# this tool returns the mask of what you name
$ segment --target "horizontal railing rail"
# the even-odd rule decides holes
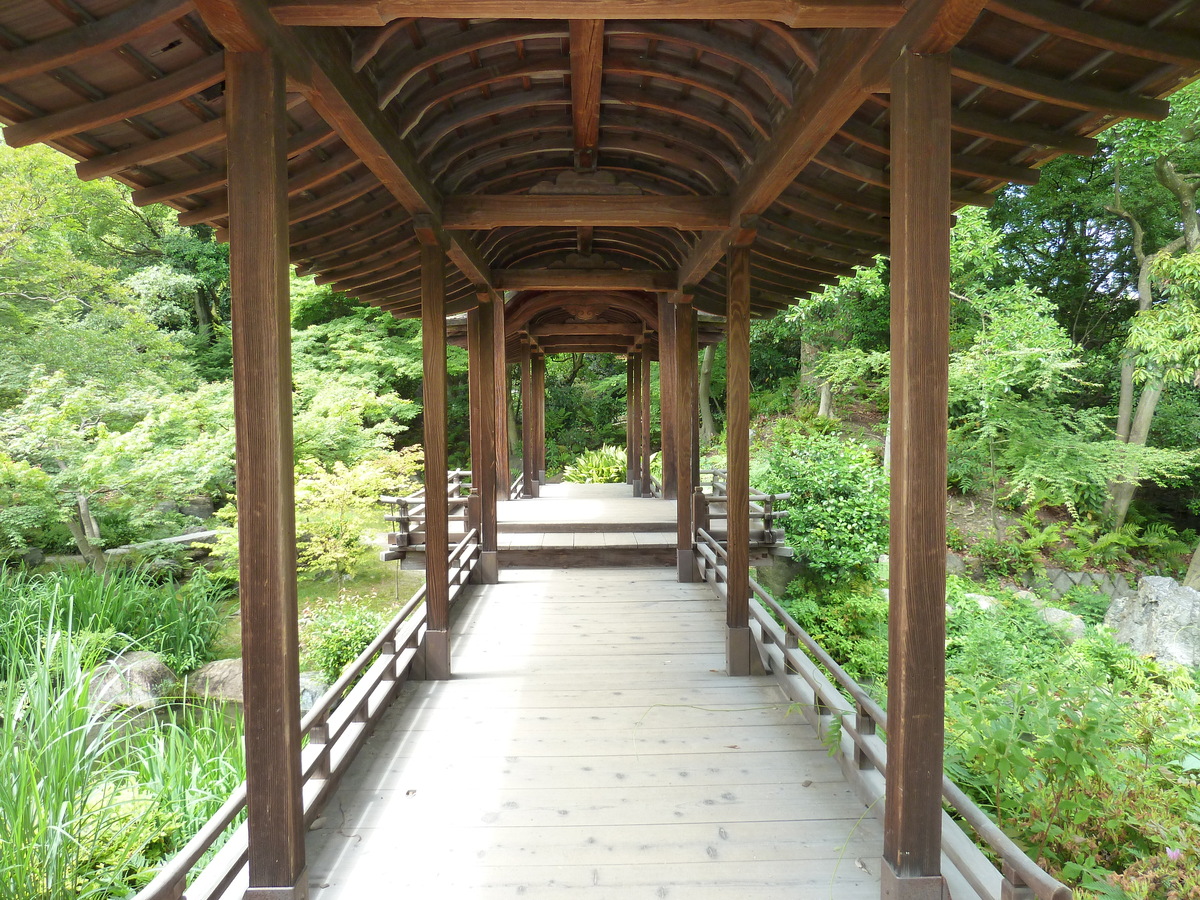
[[[516,476],[509,486],[509,500],[515,500],[521,499],[524,493],[524,474],[522,473]]]
[[[309,824],[316,818],[377,723],[411,675],[426,629],[425,585],[421,586],[301,720],[301,734],[308,739],[300,758],[305,821]],[[152,880],[133,900],[218,900],[239,877],[247,861],[247,831],[244,823],[232,826],[245,809],[246,787],[244,781],[178,854],[164,864]],[[453,548],[448,557],[451,604],[457,600],[480,559],[479,530],[471,529]],[[188,885],[192,871],[231,828],[233,833]]]
[[[390,507],[392,511],[384,514],[384,520],[391,527],[386,536],[388,548],[380,553],[380,559],[384,561],[403,560],[412,549],[421,547],[425,544],[426,504],[427,485],[422,487],[412,493],[404,496],[382,495],[377,502]],[[471,480],[471,470],[456,469],[448,472],[446,492],[449,513],[447,520],[452,532],[466,532],[473,524],[469,511]]]
[[[763,587],[751,578],[751,626],[764,667],[774,675],[787,695],[800,706],[823,740],[830,737],[835,726],[839,729],[838,751],[843,770],[868,803],[881,802],[887,759],[886,744],[877,731],[887,731],[887,712],[813,639]],[[1039,867],[949,777],[943,774],[943,799],[1002,863],[999,871],[956,821],[944,813],[942,849],[964,882],[980,900],[1012,900],[1028,895],[1043,900],[1072,900],[1072,890]],[[727,599],[726,575],[727,551],[711,533],[699,528],[694,549],[698,571],[720,599]]]

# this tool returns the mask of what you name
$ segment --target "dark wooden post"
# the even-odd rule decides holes
[[[631,354],[626,356],[626,446],[627,484],[632,485],[637,477],[636,456],[636,429],[634,411],[635,395],[635,357]]]
[[[674,405],[676,445],[677,511],[677,575],[680,582],[695,582],[696,572],[693,553],[694,527],[692,516],[692,493],[698,481],[697,469],[694,463],[694,424],[697,419],[697,327],[695,310],[691,303],[684,302],[674,305],[675,329],[675,365],[676,401]]]
[[[493,378],[495,397],[496,449],[496,486],[498,499],[508,500],[512,474],[509,453],[509,411],[510,399],[506,345],[505,315],[503,298],[498,296],[491,305],[494,373]]]
[[[450,678],[449,609],[448,563],[449,559],[447,478],[447,384],[445,304],[445,254],[440,246],[425,244],[421,248],[422,330],[423,364],[423,418],[425,461],[426,601],[428,620],[426,642],[426,678],[432,680]]]
[[[536,473],[534,471],[535,416],[533,395],[532,360],[530,349],[527,345],[522,348],[520,362],[521,422],[522,434],[522,468],[524,484],[522,495],[527,498],[537,497]]]
[[[641,462],[641,482],[642,488],[641,497],[653,497],[651,468],[651,456],[652,452],[651,435],[651,362],[649,350],[645,348],[641,354],[640,377],[639,381],[640,395],[639,454]]]
[[[495,378],[493,325],[495,316],[490,306],[499,303],[498,298],[468,311],[468,347],[470,382],[473,493],[478,494],[480,505],[480,535],[481,555],[479,571],[482,583],[494,583],[498,580],[497,477],[497,448],[498,432],[496,418],[497,407]]]
[[[296,582],[286,168],[285,81],[282,67],[270,52],[229,52],[226,57],[232,322],[240,560],[239,571],[242,621],[249,850],[249,900],[298,900],[307,896],[302,789]]]
[[[750,675],[751,641],[749,626],[749,318],[751,249],[747,244],[730,247],[727,262],[727,468],[728,562],[727,579],[727,666],[729,675]]]
[[[632,470],[633,474],[632,489],[633,496],[642,497],[642,462],[641,458],[642,436],[642,387],[641,351],[629,355],[627,364],[632,371],[632,389],[629,398],[629,418],[631,425]]]
[[[546,362],[544,354],[539,353],[532,355],[531,364],[534,433],[533,453],[534,475],[539,487],[545,483],[545,386]]]
[[[677,466],[675,446],[677,390],[676,385],[676,328],[674,308],[665,294],[660,294],[658,300],[659,328],[660,431],[661,435],[662,483],[662,499],[673,500],[677,498]]]
[[[883,883],[883,896],[909,900],[943,897],[944,883],[940,875],[941,787],[943,769],[945,658],[945,527],[950,199],[950,70],[948,53],[923,57],[906,52],[892,70],[891,297],[892,345],[891,411],[892,415],[889,658],[889,721]]]

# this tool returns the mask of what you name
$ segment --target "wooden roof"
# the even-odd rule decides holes
[[[452,264],[447,291],[452,313],[498,293],[564,309],[570,303],[691,295],[701,310],[724,312],[724,252],[730,243],[754,235],[753,313],[767,316],[888,249],[888,68],[903,46],[953,51],[954,203],[987,205],[1003,183],[1036,183],[1038,165],[1057,154],[1093,152],[1093,135],[1119,117],[1163,118],[1166,96],[1200,71],[1200,0],[665,0],[506,0],[24,0],[0,5],[0,113],[10,145],[46,142],[77,158],[80,178],[115,176],[133,187],[135,203],[167,202],[188,222],[226,226],[223,50],[271,46],[283,56],[289,72],[291,255],[300,272],[403,317],[420,312],[419,239],[442,241]]]

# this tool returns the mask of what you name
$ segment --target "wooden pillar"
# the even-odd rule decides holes
[[[891,296],[892,348],[891,413],[892,429],[888,708],[889,715],[884,854],[883,896],[911,900],[943,897],[945,886],[940,874],[941,806],[944,731],[945,649],[945,540],[950,194],[950,55],[919,56],[906,52],[892,69]]]
[[[660,421],[663,499],[673,500],[677,498],[677,462],[675,456],[676,408],[677,403],[675,317],[674,309],[664,293],[658,297],[659,331]]]
[[[698,418],[697,327],[695,310],[691,303],[679,303],[674,306],[675,336],[676,401],[674,405],[676,443],[675,448],[677,487],[677,575],[680,582],[694,582],[697,576],[693,554],[694,530],[692,494],[698,482],[697,467],[694,463],[695,425]]]
[[[421,248],[422,330],[423,365],[423,416],[425,460],[426,602],[428,620],[426,642],[426,678],[432,680],[450,678],[448,559],[449,560],[447,480],[447,381],[445,303],[445,256],[441,246],[425,244]]]
[[[727,573],[727,668],[730,675],[750,675],[751,643],[749,624],[749,318],[751,249],[747,244],[730,247],[727,262],[727,361],[726,365],[727,449],[728,568]]]
[[[637,478],[636,453],[636,426],[634,410],[636,392],[635,387],[635,357],[631,354],[626,357],[626,444],[627,484],[632,485]]]
[[[520,366],[521,415],[522,441],[522,468],[524,484],[522,495],[527,498],[538,497],[534,464],[535,422],[532,369],[532,354],[527,344],[521,351]]]
[[[285,83],[282,65],[268,52],[231,52],[226,55],[231,282],[241,620],[244,660],[249,885],[244,895],[247,900],[298,900],[307,896],[302,789],[296,582],[286,166]]]
[[[640,423],[639,427],[641,471],[642,497],[653,497],[651,466],[652,445],[651,440],[651,360],[649,350],[645,348],[641,355],[640,378]]]
[[[632,469],[633,473],[632,492],[634,497],[641,497],[643,491],[641,450],[642,444],[642,374],[641,359],[642,353],[630,353],[628,360],[628,365],[632,371],[632,390],[629,396],[629,418],[631,426]]]
[[[472,477],[473,491],[480,499],[480,534],[481,556],[479,569],[481,581],[490,584],[498,581],[497,472],[497,448],[498,432],[496,418],[497,407],[495,379],[493,322],[494,314],[490,307],[500,301],[494,300],[468,311],[468,348],[470,383]]]
[[[513,477],[509,454],[509,413],[510,397],[506,345],[505,312],[503,299],[499,297],[491,304],[494,372],[493,382],[495,397],[496,446],[496,487],[498,500],[509,500],[509,489]]]
[[[546,363],[544,354],[538,353],[533,355],[531,362],[532,390],[534,419],[534,431],[533,458],[535,478],[540,488],[545,482],[545,385]]]

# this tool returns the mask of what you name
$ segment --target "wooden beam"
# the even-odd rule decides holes
[[[1177,31],[1144,28],[1125,21],[1052,0],[989,0],[988,7],[992,12],[1040,31],[1107,51],[1155,61],[1194,70],[1200,62],[1200,41]]]
[[[515,269],[492,270],[491,275],[495,290],[528,290],[551,291],[601,290],[610,291],[620,290],[651,291],[675,290],[677,278],[673,272],[652,270],[595,269]]]
[[[1086,111],[1157,121],[1165,119],[1169,113],[1169,102],[1132,94],[1120,93],[1047,76],[1036,72],[1015,68],[961,49],[951,51],[952,71],[955,76],[971,82],[1029,99]]]
[[[451,676],[451,655],[449,635],[449,579],[448,500],[446,490],[447,464],[447,394],[445,256],[441,246],[425,244],[421,250],[421,306],[423,369],[422,395],[426,522],[426,600],[427,614],[426,653],[426,679],[443,680]]]
[[[730,247],[727,260],[727,375],[726,379],[728,532],[726,641],[728,675],[750,675],[749,584],[749,338],[751,271],[751,248],[746,245]]]
[[[597,164],[596,153],[599,140],[601,105],[601,86],[603,73],[604,19],[572,19],[570,23],[570,50],[573,129],[574,135],[575,166],[577,170],[593,170]]]
[[[201,10],[207,25],[219,24],[241,40],[257,40],[278,51],[311,107],[357,155],[411,216],[428,215],[434,229],[440,231],[441,197],[416,161],[415,153],[377,106],[372,92],[349,64],[350,49],[342,36],[328,30],[280,28],[272,19],[266,5],[248,0],[205,0],[221,8],[213,11]],[[446,256],[472,284],[489,288],[487,265],[468,236],[446,235]]]
[[[599,0],[586,5],[589,16],[606,19],[646,19],[721,20],[762,19],[780,22],[792,28],[885,28],[895,24],[904,13],[899,0],[664,0],[650,4],[642,0]],[[272,12],[281,24],[329,26],[333,25],[377,27],[404,16],[456,19],[490,18],[563,20],[577,18],[580,10],[577,0],[373,0],[277,0],[272,5]]]
[[[659,341],[660,421],[663,499],[676,500],[678,491],[677,470],[675,447],[677,390],[676,385],[676,360],[677,352],[675,344],[676,325],[674,311],[664,292],[658,295]]]
[[[4,140],[9,146],[20,147],[78,133],[145,113],[186,98],[225,79],[225,54],[216,53],[168,75],[96,101],[87,102],[68,109],[31,119],[4,128]]]
[[[677,577],[680,582],[696,581],[696,571],[693,557],[694,525],[692,518],[693,493],[698,477],[697,468],[694,464],[695,423],[698,419],[697,399],[698,393],[697,365],[698,359],[696,310],[690,302],[671,303],[675,319],[676,353],[675,360],[676,402],[674,408],[675,417],[677,498]]]
[[[192,127],[171,135],[121,150],[93,157],[76,164],[76,174],[82,180],[91,180],[113,174],[132,167],[147,165],[177,156],[218,143],[226,135],[226,122],[223,117]]]
[[[521,420],[522,434],[522,468],[524,483],[523,496],[528,498],[537,497],[537,492],[535,488],[536,474],[534,467],[535,420],[533,390],[532,363],[532,353],[528,344],[522,350],[519,363],[520,369]]]
[[[897,898],[927,897],[940,888],[941,800],[944,731],[945,525],[949,292],[950,61],[947,55],[925,56],[906,54],[897,62],[892,81],[892,266],[891,498],[889,636],[889,721],[883,880],[895,882]]]
[[[952,110],[952,126],[954,130],[973,135],[1035,149],[1051,149],[1078,156],[1093,156],[1098,150],[1098,141],[1094,138],[1063,134],[1030,123],[1003,120],[972,110]]]
[[[539,353],[532,356],[531,363],[532,392],[534,419],[534,440],[532,454],[535,477],[539,486],[545,482],[545,386],[546,362],[544,353]]]
[[[688,196],[502,195],[457,195],[446,198],[443,210],[443,224],[447,229],[470,230],[505,227],[558,226],[576,227],[582,226],[666,227],[687,230],[723,230],[729,226],[728,200],[724,198]]]
[[[228,114],[231,169],[230,273],[232,302],[241,620],[244,655],[249,879],[248,900],[298,900],[307,895],[302,787],[293,476],[290,333],[285,181],[284,74],[279,62],[266,53],[233,53],[228,58]]]
[[[636,337],[641,335],[644,329],[642,323],[632,323],[580,322],[578,323],[552,323],[535,326],[528,332],[539,339],[546,338],[576,336],[621,336]]]
[[[75,63],[89,56],[113,49],[155,31],[189,12],[193,5],[191,0],[147,0],[83,25],[16,49],[0,52],[0,82],[6,82],[38,74]]]
[[[640,360],[639,393],[640,420],[639,425],[639,454],[641,469],[641,495],[648,498],[653,496],[651,465],[652,446],[651,439],[651,388],[652,384],[651,371],[651,355],[648,349],[644,349],[639,355]]]

